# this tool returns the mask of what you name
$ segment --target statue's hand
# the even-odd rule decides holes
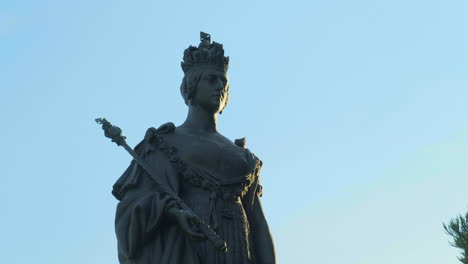
[[[185,234],[189,236],[190,238],[198,240],[203,240],[207,238],[204,234],[197,232],[193,230],[196,225],[200,222],[200,219],[193,213],[185,210],[181,210],[176,208],[172,208],[168,210],[170,217],[176,221]]]

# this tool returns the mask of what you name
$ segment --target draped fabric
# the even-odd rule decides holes
[[[252,205],[261,193],[258,176],[261,165],[261,161],[246,149],[245,156],[250,167],[249,173],[227,181],[219,180],[193,165],[185,162],[177,156],[177,150],[164,141],[164,134],[157,130],[134,149],[152,167],[156,177],[170,189],[181,197],[185,202],[196,214],[213,227],[220,237],[227,241],[228,251],[224,254],[216,251],[208,241],[198,241],[192,240],[185,235],[180,228],[167,217],[167,210],[172,207],[177,206],[177,202],[163,193],[158,192],[152,178],[134,160],[114,186],[113,194],[120,201],[117,207],[115,226],[118,243],[119,262],[123,264],[253,264],[255,257],[255,251],[250,234],[250,228],[247,216],[252,209]]]

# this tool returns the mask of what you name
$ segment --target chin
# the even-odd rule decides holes
[[[221,111],[221,107],[222,108],[220,103],[218,102],[219,103],[215,103],[209,107],[211,108],[213,112],[217,112]]]
[[[208,105],[210,106],[206,105],[201,107],[203,109],[207,112],[209,113],[213,113],[214,114],[219,113],[221,108],[219,104],[217,105]]]

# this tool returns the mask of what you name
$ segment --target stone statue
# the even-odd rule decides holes
[[[118,243],[118,256],[121,264],[275,264],[275,254],[272,238],[262,210],[260,199],[262,192],[259,176],[262,162],[245,147],[245,138],[232,142],[219,133],[217,126],[217,118],[227,104],[229,96],[229,84],[227,74],[229,58],[224,56],[224,50],[222,44],[211,42],[210,35],[201,32],[201,44],[197,47],[190,46],[184,53],[182,68],[185,74],[180,89],[182,95],[189,109],[186,121],[178,127],[171,123],[166,123],[157,129],[151,128],[147,131],[144,140],[137,145],[134,150],[151,169],[151,174],[134,160],[113,187],[113,194],[119,201],[116,214],[115,227]],[[227,245],[227,252],[218,251],[207,239],[206,232],[200,232],[199,221],[206,223]],[[169,195],[158,190],[155,178],[176,195]],[[187,206],[192,210],[186,210]]]

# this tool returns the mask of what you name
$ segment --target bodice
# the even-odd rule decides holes
[[[251,167],[249,154],[243,146],[237,145],[218,134],[209,137],[205,137],[198,135],[184,133],[180,133],[176,130],[172,133],[164,136],[165,142],[177,149],[177,157],[186,162],[188,166],[204,172],[204,174],[208,174],[218,180],[223,181],[227,181],[239,178],[248,174]]]
[[[205,140],[195,140],[188,138],[181,138],[177,136],[158,135],[158,148],[166,155],[173,165],[179,175],[181,183],[181,196],[188,192],[193,188],[199,189],[209,193],[211,199],[220,199],[227,201],[233,202],[243,197],[253,182],[260,165],[260,161],[248,150],[241,146],[235,144],[220,146]]]

